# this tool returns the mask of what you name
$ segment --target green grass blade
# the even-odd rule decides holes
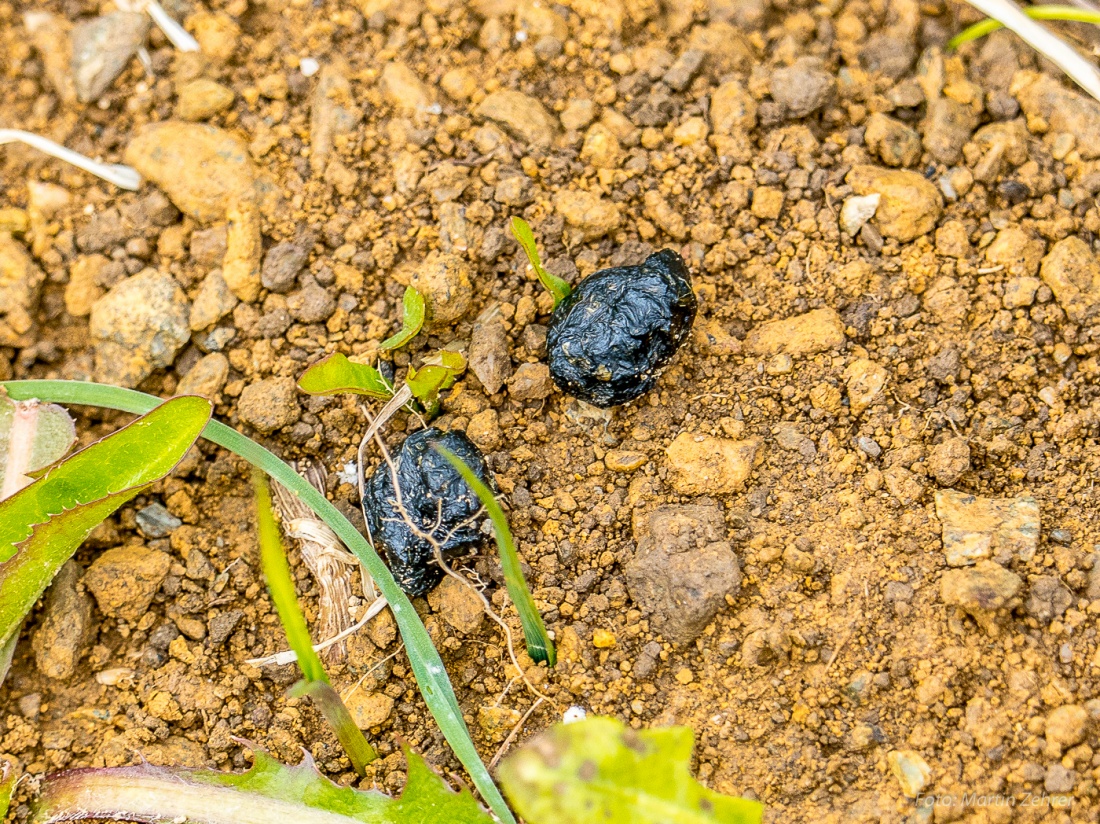
[[[290,646],[296,655],[298,664],[306,681],[329,683],[327,674],[319,657],[313,648],[307,624],[299,606],[292,574],[273,514],[270,490],[265,478],[259,470],[254,470],[253,477],[257,509],[259,546],[261,565],[272,600]]]
[[[313,648],[307,624],[299,605],[292,575],[273,514],[270,491],[266,478],[260,470],[254,468],[253,479],[256,497],[261,564],[272,600],[304,678],[292,694],[310,696],[337,735],[355,770],[361,777],[366,775],[365,766],[379,756],[353,722],[349,712],[331,685],[321,660]]]
[[[409,342],[417,335],[422,328],[425,321],[426,311],[426,302],[422,294],[410,285],[405,291],[403,299],[403,325],[400,331],[380,344],[380,348],[384,350],[397,349]]]
[[[38,479],[0,504],[0,646],[8,642],[57,572],[98,524],[136,495],[168,474],[179,462],[210,419],[211,403],[199,397],[180,397],[43,471]]]
[[[358,774],[362,777],[366,774],[365,766],[378,757],[378,753],[367,741],[362,732],[356,725],[349,711],[337,692],[328,682],[302,680],[293,685],[287,693],[294,697],[307,696],[314,702],[334,731]]]
[[[556,663],[556,651],[524,578],[518,554],[504,513],[491,490],[458,456],[444,447],[436,445],[435,449],[451,463],[478,497],[488,513],[492,522],[508,592],[519,613],[529,656],[536,662],[546,661],[552,668]]]
[[[262,446],[220,422],[210,421],[202,432],[204,437],[247,460],[295,494],[329,526],[364,565],[389,604],[402,636],[410,663],[425,702],[455,754],[492,811],[506,824],[515,824],[515,819],[482,762],[473,742],[441,659],[411,602],[394,580],[388,568],[371,546],[334,505],[288,465]],[[99,406],[142,415],[165,402],[161,399],[136,391],[100,384],[72,381],[11,381],[2,384],[16,401],[37,398],[49,402]]]
[[[571,286],[564,280],[548,272],[542,265],[533,233],[529,225],[521,217],[511,217],[511,229],[513,234],[525,253],[542,284],[553,297],[555,308],[572,290]]]
[[[358,394],[381,399],[389,399],[393,394],[393,388],[380,372],[372,366],[351,362],[344,354],[336,353],[323,359],[309,368],[299,379],[298,386],[301,391],[314,395]]]
[[[1100,26],[1100,12],[1062,5],[1037,5],[1024,7],[1020,10],[1029,17],[1038,20],[1088,23]],[[948,41],[947,49],[955,49],[964,44],[981,38],[1003,27],[1002,23],[994,19],[986,19],[967,28]]]

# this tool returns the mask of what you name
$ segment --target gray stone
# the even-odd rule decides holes
[[[136,513],[136,519],[138,527],[144,536],[148,538],[163,538],[169,535],[183,523],[179,518],[171,514],[162,504],[155,502],[144,507]]]
[[[168,273],[148,269],[117,284],[91,307],[89,329],[95,349],[95,376],[98,381],[133,388],[157,369],[171,365],[177,352],[190,338],[190,306],[183,291]]]
[[[801,118],[810,115],[826,104],[832,97],[835,91],[836,82],[833,76],[825,70],[820,59],[811,57],[801,57],[790,67],[778,69],[773,73],[771,80],[771,93],[774,100],[784,107],[790,117]]]
[[[948,489],[937,491],[935,497],[937,518],[941,521],[943,545],[949,567],[971,564],[980,559],[992,558],[1002,564],[1015,559],[1026,562],[1034,556],[1038,544],[1040,524],[1038,503],[1028,496],[1004,499],[986,498]]]
[[[738,559],[729,543],[725,540],[726,530],[722,512],[715,504],[693,506],[668,506],[656,510],[648,519],[648,531],[640,537],[635,555],[625,566],[624,573],[631,598],[649,618],[654,629],[670,641],[681,644],[691,642],[703,631],[726,603],[726,598],[735,596],[739,591],[742,577]]]

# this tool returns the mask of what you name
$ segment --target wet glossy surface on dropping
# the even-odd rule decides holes
[[[433,447],[436,443],[450,450],[469,466],[480,479],[495,490],[495,483],[480,450],[461,432],[445,432],[432,427],[409,436],[392,456],[394,468],[383,462],[368,479],[363,504],[372,539],[376,547],[384,552],[397,583],[411,596],[422,595],[436,586],[445,574],[437,564],[430,536],[438,543],[444,555],[453,554],[480,542],[482,517],[474,517],[482,509],[479,500],[455,469]],[[402,507],[416,529],[411,528],[401,512]],[[399,483],[395,490],[394,475]]]
[[[548,332],[547,345],[551,375],[560,389],[598,408],[619,405],[635,399],[650,389],[689,333],[697,307],[688,270],[679,254],[667,249],[654,254],[639,266],[617,267],[596,272],[581,282],[555,309]]]

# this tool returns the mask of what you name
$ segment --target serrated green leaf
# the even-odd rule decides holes
[[[523,574],[518,554],[504,513],[490,488],[453,452],[442,446],[436,444],[435,449],[455,468],[478,497],[488,514],[491,520],[509,595],[516,607],[523,627],[528,654],[535,662],[545,662],[552,668],[556,663],[556,651],[533,599]]]
[[[548,272],[542,265],[533,233],[529,225],[521,218],[514,216],[511,220],[511,231],[527,256],[528,260],[542,284],[553,297],[555,307],[573,290],[568,282]]]
[[[405,644],[409,662],[426,705],[455,754],[467,771],[476,787],[500,821],[515,824],[515,819],[484,765],[474,744],[441,658],[409,598],[397,584],[387,566],[374,549],[339,510],[291,467],[258,443],[217,421],[210,421],[202,432],[204,437],[238,455],[262,470],[297,496],[330,527],[363,564],[388,602]],[[165,402],[160,398],[133,390],[88,382],[32,380],[0,382],[16,400],[38,398],[58,403],[99,406],[137,414],[147,413]]]
[[[312,366],[299,378],[298,386],[301,391],[314,395],[358,394],[381,399],[389,399],[393,394],[393,388],[380,372],[372,366],[352,362],[342,353],[336,353],[325,358]]]
[[[29,482],[31,473],[48,466],[66,455],[77,439],[73,420],[61,406],[34,401],[12,401],[0,387],[0,500],[10,496]]]
[[[269,824],[292,821],[296,824],[494,824],[468,791],[453,792],[418,755],[405,748],[409,775],[402,796],[394,799],[379,792],[340,787],[318,773],[309,758],[297,766],[285,766],[261,751],[255,752],[253,768],[244,773],[219,773],[211,770],[156,767],[148,764],[132,767],[68,771],[45,779],[31,821],[37,824],[94,819],[142,821],[200,821],[204,824]]]
[[[459,353],[441,349],[435,356],[426,360],[419,370],[409,367],[405,382],[414,396],[423,406],[429,417],[433,417],[439,410],[439,393],[453,385],[456,379],[466,368],[465,358]]]
[[[128,500],[169,473],[182,458],[209,420],[212,405],[203,398],[184,396],[172,400],[129,425],[49,468],[40,478],[0,504],[0,645],[8,641],[58,570],[95,527]]]
[[[409,342],[419,333],[425,321],[426,311],[426,302],[422,294],[410,285],[405,291],[403,298],[403,322],[402,329],[396,334],[381,343],[380,348],[384,350],[397,349]]]
[[[694,779],[689,770],[694,735],[688,726],[636,731],[613,718],[593,717],[577,723],[556,725],[505,759],[498,772],[503,787],[518,813],[531,824],[760,824],[763,808],[756,801],[726,796],[708,789]]]

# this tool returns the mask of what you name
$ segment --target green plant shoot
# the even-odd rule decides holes
[[[1032,19],[1039,20],[1088,23],[1100,26],[1100,12],[1063,5],[1035,5],[1022,7],[1021,11]],[[956,49],[963,44],[979,39],[1003,27],[1002,23],[993,19],[986,19],[967,28],[948,41],[947,49]]]
[[[419,370],[409,367],[406,377],[406,384],[413,395],[421,404],[429,417],[433,417],[438,413],[440,404],[439,393],[453,385],[456,379],[466,368],[465,358],[459,353],[446,350],[442,350],[432,357],[426,360]]]
[[[185,396],[171,400],[118,431],[36,474],[37,480],[0,503],[0,646],[7,655],[24,618],[65,562],[98,524],[135,496],[165,476],[177,465],[209,420],[212,406],[203,398]]]
[[[541,283],[553,297],[555,308],[572,290],[571,286],[564,280],[547,271],[542,265],[534,236],[530,227],[522,218],[515,216],[511,220],[511,229],[513,234],[525,253],[532,267],[535,271]]]
[[[344,354],[336,353],[325,358],[307,369],[299,379],[298,386],[300,390],[312,395],[358,394],[380,399],[387,400],[394,394],[392,386],[375,367],[350,361]]]
[[[252,473],[256,496],[261,564],[273,603],[304,678],[290,689],[292,696],[308,695],[316,704],[334,730],[358,774],[364,777],[366,765],[378,755],[356,726],[348,710],[332,687],[322,663],[313,648],[307,624],[299,606],[292,575],[273,515],[270,492],[265,476],[257,469]]]
[[[381,343],[380,348],[384,350],[396,349],[402,347],[414,338],[422,328],[425,321],[426,311],[426,303],[422,294],[410,285],[405,291],[403,298],[403,320],[402,329],[397,333]]]
[[[524,578],[518,554],[504,512],[489,487],[456,455],[444,447],[438,445],[434,447],[459,473],[484,506],[491,520],[509,595],[518,611],[523,629],[528,653],[532,660],[546,663],[552,667],[556,664],[556,651]]]
[[[506,824],[517,824],[515,819],[484,765],[474,744],[441,658],[411,602],[397,584],[388,568],[372,547],[339,510],[291,467],[258,443],[217,421],[210,421],[202,432],[204,437],[250,462],[295,494],[322,520],[330,527],[363,564],[388,602],[406,646],[406,652],[425,703],[457,757],[469,774],[474,784],[498,819]],[[165,402],[155,396],[114,386],[76,381],[0,381],[14,400],[40,399],[49,402],[97,406],[138,414],[149,412]]]
[[[0,821],[5,820],[7,815],[15,783],[15,774],[10,762],[5,759],[0,759]]]

